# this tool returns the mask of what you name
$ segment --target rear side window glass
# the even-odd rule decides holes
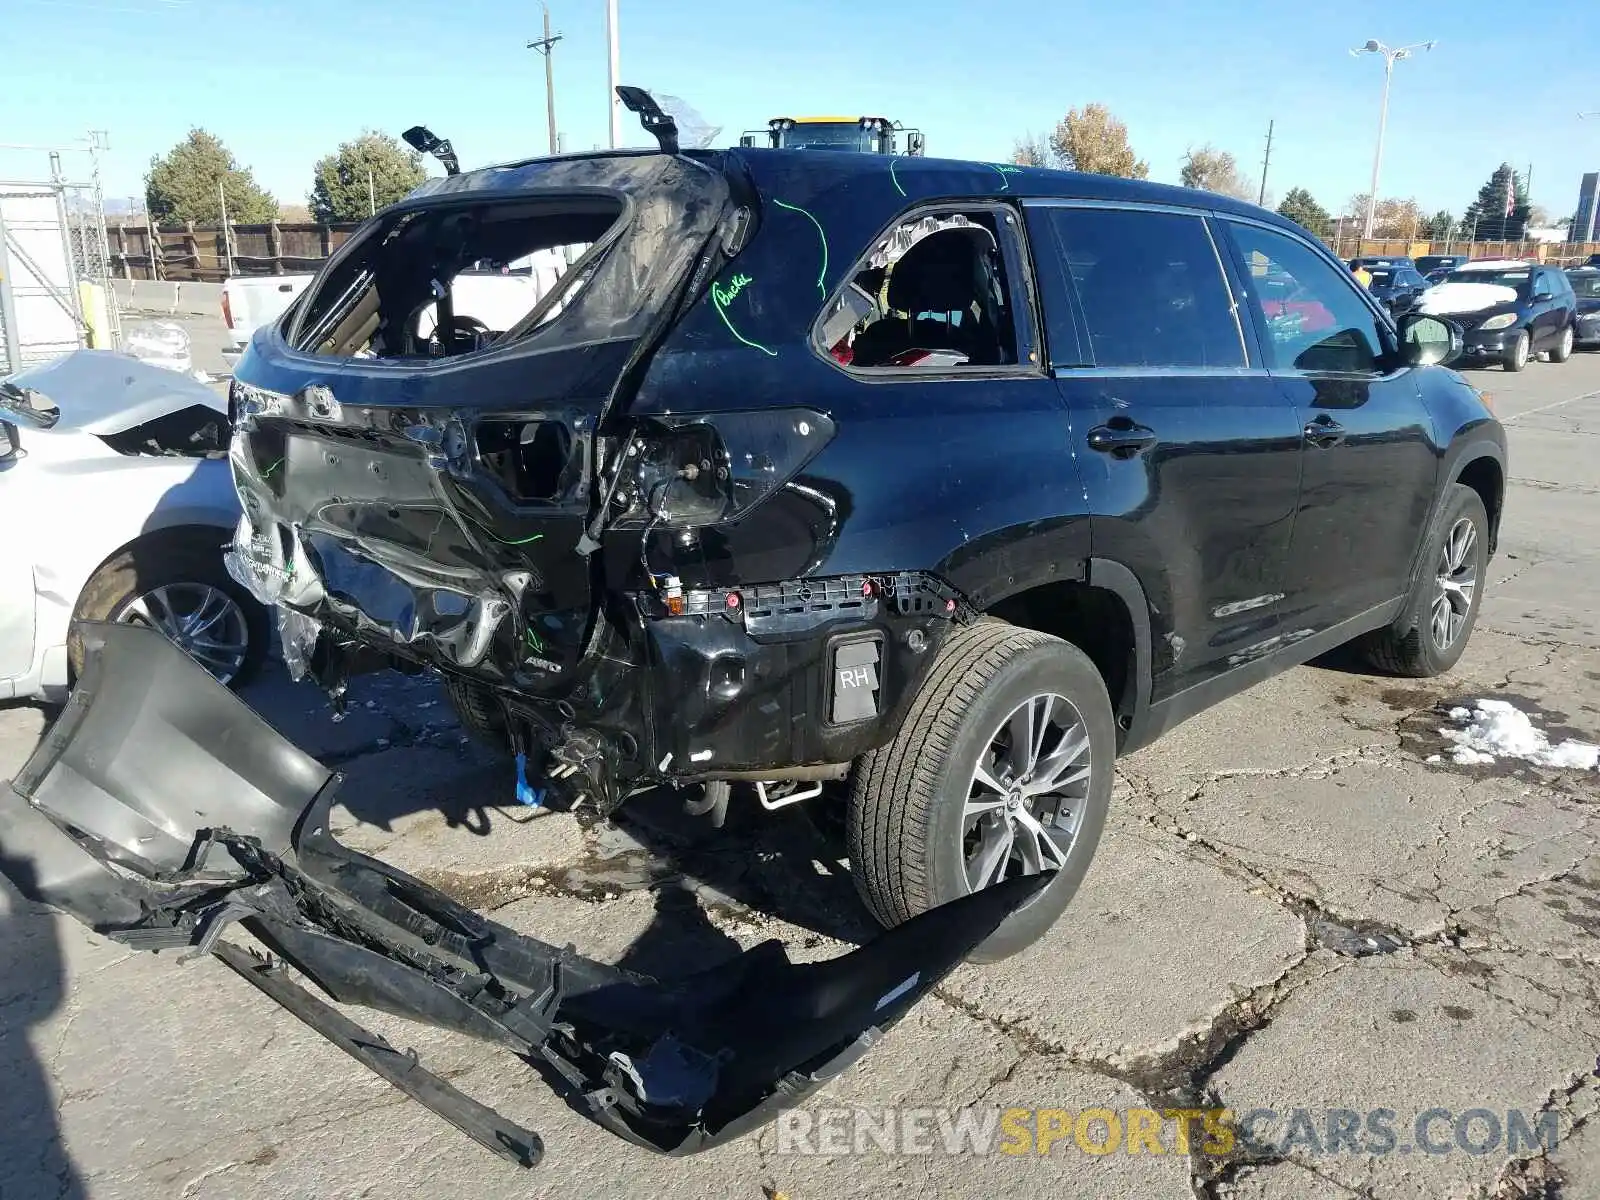
[[[818,329],[823,349],[848,366],[913,371],[943,371],[968,367],[989,368],[1018,364],[1019,352],[1013,289],[1001,243],[1002,234],[992,211],[931,213],[896,225],[870,249],[855,274],[825,310]]]
[[[601,197],[565,201],[461,206],[397,214],[320,281],[296,327],[295,348],[314,354],[346,358],[400,360],[449,358],[523,336],[559,318],[592,275],[594,263],[584,257],[615,225],[622,211],[621,202]]]
[[[1240,368],[1246,365],[1244,348],[1220,262],[1202,217],[1181,214],[1094,208],[1053,208],[1047,213],[1056,244],[1079,298],[1096,367]]]
[[[1286,370],[1347,373],[1371,373],[1381,370],[1379,362],[1384,344],[1375,315],[1359,295],[1359,284],[1349,272],[1338,270],[1300,241],[1263,227],[1225,223],[1248,271],[1252,306],[1264,332],[1269,366]]]

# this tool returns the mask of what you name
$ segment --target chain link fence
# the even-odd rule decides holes
[[[95,138],[88,149],[90,168],[87,179],[70,179],[63,169],[62,152],[38,147],[7,146],[11,150],[38,150],[48,169],[34,178],[18,178],[32,173],[8,167],[0,181],[0,376],[85,346],[115,349],[120,343],[120,315],[114,290],[102,192],[99,182],[98,153],[104,144]]]

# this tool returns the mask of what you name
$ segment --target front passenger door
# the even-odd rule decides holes
[[[1160,703],[1263,657],[1278,645],[1279,609],[1300,482],[1300,428],[1293,407],[1265,370],[1250,360],[1248,331],[1241,327],[1216,241],[1203,213],[1052,201],[1027,206],[1047,317],[1050,366],[1071,415],[1071,447],[1090,515],[1092,554],[1125,566],[1137,577],[1148,601],[1152,632],[1152,701]]]
[[[1302,483],[1293,531],[1283,615],[1285,635],[1317,633],[1354,618],[1407,592],[1419,541],[1430,514],[1439,467],[1431,425],[1412,368],[1400,366],[1392,331],[1352,278],[1319,249],[1287,231],[1243,220],[1223,220],[1234,254],[1234,262],[1273,377],[1298,412],[1303,438]],[[1264,302],[1269,282],[1274,289],[1294,292],[1293,304]]]

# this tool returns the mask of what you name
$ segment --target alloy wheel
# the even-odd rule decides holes
[[[1453,526],[1442,547],[1436,574],[1436,590],[1431,610],[1431,627],[1434,644],[1438,650],[1445,651],[1454,645],[1466,623],[1472,607],[1477,580],[1476,550],[1478,531],[1470,517],[1460,517]]]
[[[1513,353],[1513,358],[1519,368],[1525,365],[1530,355],[1531,340],[1527,334],[1522,334],[1517,339]]]
[[[1563,359],[1569,356],[1572,352],[1575,340],[1574,332],[1571,326],[1568,326],[1563,329],[1559,354]]]
[[[121,608],[114,619],[121,623],[138,624],[159,630],[225,685],[231,683],[244,665],[250,646],[249,627],[243,610],[226,591],[205,583],[187,582],[162,585],[135,597]]]
[[[963,813],[962,848],[967,887],[972,892],[1022,874],[1031,874],[1063,867],[1075,843],[1087,807],[1092,769],[1089,729],[1075,704],[1059,694],[1046,693],[1030,697],[1007,715],[983,746],[971,779]]]

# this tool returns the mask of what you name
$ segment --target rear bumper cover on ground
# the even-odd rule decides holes
[[[836,959],[796,965],[775,940],[686,978],[663,982],[597,962],[502,927],[395,868],[342,846],[330,834],[329,815],[340,778],[297,749],[160,635],[127,624],[85,626],[87,666],[62,715],[0,800],[0,869],[25,893],[134,948],[211,952],[335,1043],[498,1154],[530,1167],[542,1154],[538,1138],[469,1099],[296,984],[280,964],[218,938],[236,920],[335,1001],[396,1014],[500,1044],[535,1065],[585,1114],[625,1138],[666,1154],[691,1154],[755,1128],[847,1068],[1046,880],[1025,876],[931,911]]]

